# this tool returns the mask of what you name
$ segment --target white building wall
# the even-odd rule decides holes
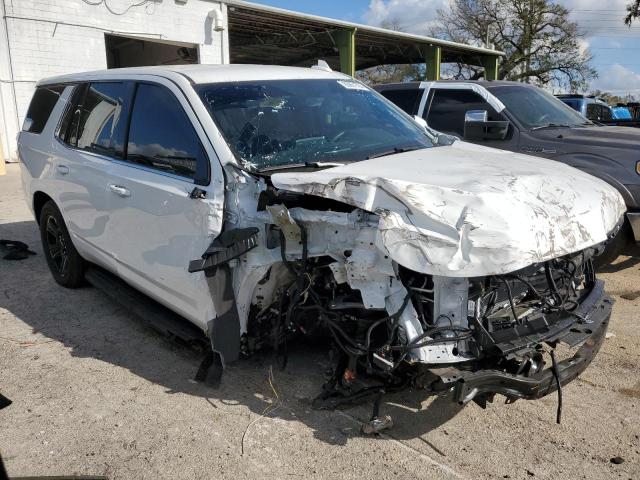
[[[198,45],[200,63],[218,64],[229,62],[226,21],[226,5],[214,1],[198,0],[177,1],[173,0],[151,0],[141,6],[130,7],[141,0],[107,0],[95,5],[100,0],[0,0],[0,11],[4,7],[5,21],[0,24],[0,110],[1,120],[0,137],[6,159],[16,160],[16,136],[22,123],[37,81],[50,76],[106,68],[105,33],[132,35],[144,38],[193,43]],[[206,15],[214,9],[222,10],[225,23],[223,31],[213,31],[212,22]],[[116,13],[109,12],[104,3]]]

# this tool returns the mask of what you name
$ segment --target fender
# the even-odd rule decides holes
[[[604,181],[613,187],[617,189],[622,196],[627,206],[639,205],[640,199],[634,199],[633,195],[626,186],[615,177],[606,172],[601,169],[596,169],[596,165],[601,167],[604,162],[618,164],[609,158],[597,155],[590,155],[580,154],[578,155],[562,155],[553,157],[553,160],[562,162],[580,170]]]

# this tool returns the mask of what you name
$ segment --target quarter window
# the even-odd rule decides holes
[[[37,88],[27,111],[25,126],[25,131],[38,134],[42,132],[61,94],[64,90],[65,86],[44,86]]]
[[[139,164],[169,173],[193,179],[198,183],[208,183],[208,160],[197,135],[188,117],[180,104],[173,94],[165,88],[157,85],[143,83],[138,85],[132,110],[127,149],[127,160]]]

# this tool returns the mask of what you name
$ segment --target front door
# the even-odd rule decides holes
[[[207,322],[216,316],[207,283],[203,272],[189,273],[187,269],[190,261],[200,257],[220,231],[221,205],[220,198],[215,202],[210,160],[218,161],[191,109],[178,88],[169,81],[158,79],[155,83],[139,82],[135,87],[124,158],[113,162],[110,180],[106,186],[110,194],[110,206],[109,239],[119,275],[137,288],[204,328]],[[192,196],[195,187],[205,193]]]
[[[429,126],[435,130],[444,133],[454,135],[464,140],[464,132],[465,116],[467,111],[480,110],[487,111],[489,121],[501,121],[507,119],[494,108],[480,95],[471,89],[462,87],[458,88],[439,88],[435,86],[428,93],[423,116]],[[474,143],[501,149],[516,151],[518,144],[518,133],[513,124],[510,124],[506,138],[498,140],[473,140]]]

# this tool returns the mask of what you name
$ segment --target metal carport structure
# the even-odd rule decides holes
[[[470,65],[484,67],[486,80],[497,80],[498,62],[503,53],[495,50],[365,25],[348,22],[251,3],[240,0],[223,0],[227,7],[229,53],[231,63],[267,64],[308,66],[320,59],[327,61],[331,67],[353,76],[357,70],[384,64],[426,64],[426,80],[439,80],[441,64],[459,62]]]

